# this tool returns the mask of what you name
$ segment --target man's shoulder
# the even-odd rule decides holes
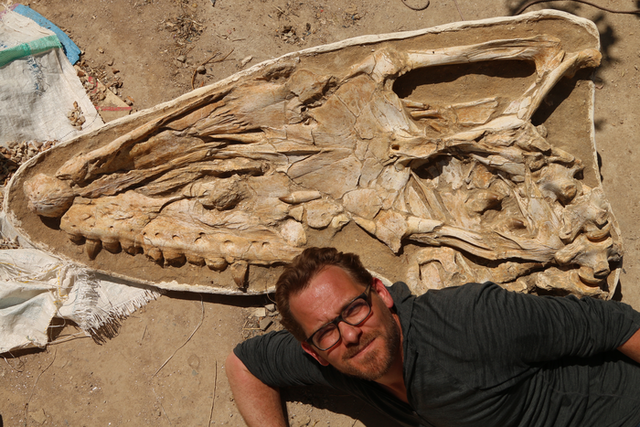
[[[411,298],[414,298],[415,296],[411,291],[406,283],[401,281],[397,281],[392,285],[387,287],[395,303],[401,303]]]
[[[488,317],[499,315],[500,309],[504,301],[510,299],[506,294],[510,292],[491,282],[483,283],[470,283],[458,286],[430,290],[413,298],[410,305],[411,315],[405,317],[408,321],[422,323],[426,319],[431,319],[427,322],[444,322],[443,326],[459,325],[469,321],[473,316]],[[404,307],[409,307],[407,303]]]
[[[290,386],[300,386],[316,384],[328,385],[325,375],[322,371],[322,367],[313,360],[304,352],[299,343],[291,333],[285,330],[281,330],[254,337],[238,344],[234,350],[235,355],[239,358],[250,372],[264,383],[273,387]]]
[[[487,293],[496,292],[508,292],[493,282],[475,283],[473,282],[462,285],[448,287],[436,289],[429,289],[424,293],[417,296],[413,294],[406,283],[402,282],[396,282],[389,290],[395,301],[403,301],[411,298],[415,298],[419,301],[426,300],[457,300],[459,299],[474,300]]]

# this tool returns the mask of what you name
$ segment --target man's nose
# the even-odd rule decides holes
[[[338,325],[341,335],[343,342],[347,345],[359,344],[360,336],[362,335],[362,331],[360,327],[356,326],[352,326],[344,322],[340,322]]]

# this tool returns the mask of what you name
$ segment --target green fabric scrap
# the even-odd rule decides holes
[[[52,35],[29,42],[0,51],[0,68],[15,60],[25,57],[42,53],[55,48],[62,48],[60,41],[56,35]]]

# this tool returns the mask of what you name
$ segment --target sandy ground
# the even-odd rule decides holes
[[[238,341],[259,332],[257,313],[271,302],[265,297],[223,297],[170,293],[123,320],[111,336],[98,343],[89,338],[73,338],[78,331],[73,325],[58,325],[51,330],[54,338],[66,340],[43,351],[25,352],[0,362],[0,426],[52,425],[56,426],[141,425],[165,426],[178,425],[244,425],[236,409],[226,381],[224,359]],[[83,51],[83,66],[108,84],[118,82],[118,96],[131,102],[134,109],[141,110],[172,99],[200,85],[213,82],[239,71],[247,58],[250,65],[300,49],[360,35],[418,29],[452,22],[513,14],[523,2],[459,0],[433,1],[424,11],[414,11],[398,0],[371,3],[363,0],[294,2],[283,0],[73,0],[42,0],[25,3],[65,30]],[[636,16],[606,13],[590,7],[562,2],[562,9],[595,21],[601,33],[603,63],[596,73],[596,136],[605,190],[618,220],[625,244],[624,266],[618,298],[640,309],[639,232],[635,226],[639,219],[640,199],[634,193],[640,185],[640,150],[635,147],[638,122],[640,75],[640,32]],[[292,426],[389,426],[394,424],[358,401],[327,391],[287,390],[289,412]],[[634,9],[638,2],[601,0],[604,7]],[[221,62],[205,62],[215,55],[229,57]],[[196,68],[203,63],[207,73],[193,75]],[[408,5],[419,7],[423,1],[407,0]],[[553,6],[549,2],[529,9]]]

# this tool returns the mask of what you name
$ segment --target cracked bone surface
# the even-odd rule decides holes
[[[388,247],[388,257],[402,257],[407,267],[394,278],[405,280],[417,291],[489,279],[513,290],[570,293],[610,297],[616,283],[621,254],[619,234],[595,170],[584,174],[584,160],[532,118],[561,79],[570,80],[580,69],[597,66],[601,56],[590,24],[565,14],[548,12],[476,22],[413,34],[374,37],[286,55],[110,127],[108,131],[74,142],[80,152],[37,174],[35,163],[20,177],[27,206],[51,230],[59,229],[86,252],[76,257],[103,271],[102,256],[116,259],[147,258],[149,264],[174,274],[177,284],[164,287],[180,289],[180,271],[196,271],[193,277],[225,272],[235,288],[222,293],[269,291],[253,283],[262,280],[251,269],[276,267],[290,260],[310,244],[328,244],[347,227],[360,226],[366,239],[377,240]],[[428,79],[453,67],[462,75],[499,75],[486,93],[472,91],[468,98],[416,96],[418,83],[401,95],[403,78]],[[576,26],[586,41],[568,42],[557,38],[564,32],[551,26],[555,21]],[[588,147],[577,152],[594,156],[589,132],[573,143]],[[537,37],[516,36],[512,28],[537,26]],[[443,45],[428,45],[432,34],[451,39]],[[504,76],[497,71],[505,64],[518,70]],[[124,268],[116,274],[145,281]],[[450,84],[447,77],[426,85]]]

